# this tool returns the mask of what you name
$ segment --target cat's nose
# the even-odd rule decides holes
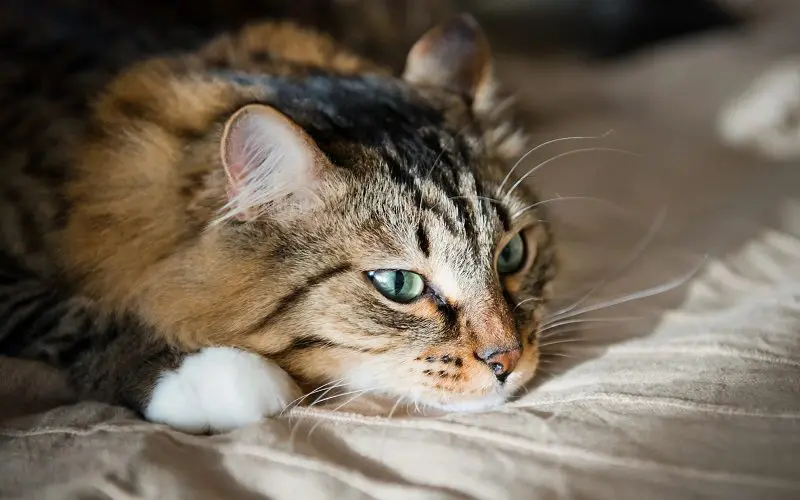
[[[517,347],[515,348],[490,348],[477,351],[475,355],[478,359],[486,364],[500,383],[504,383],[508,376],[514,369],[521,356],[521,349]]]

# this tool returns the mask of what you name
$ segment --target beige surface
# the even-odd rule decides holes
[[[561,142],[532,155],[527,168],[560,153],[583,147],[615,145],[641,153],[640,158],[599,151],[567,155],[536,172],[536,180],[548,196],[582,195],[614,200],[618,207],[592,200],[559,201],[551,204],[562,225],[566,266],[559,297],[567,305],[607,277],[615,277],[578,307],[601,306],[606,300],[674,280],[696,267],[707,252],[706,266],[684,288],[649,299],[586,313],[581,319],[605,318],[617,321],[578,323],[586,330],[553,335],[543,367],[545,373],[528,394],[498,411],[479,415],[383,418],[327,409],[299,409],[286,416],[219,437],[187,436],[136,420],[126,410],[87,403],[40,411],[65,400],[63,389],[30,365],[0,361],[0,498],[437,498],[607,498],[611,499],[704,498],[747,499],[800,498],[800,166],[800,162],[770,163],[753,153],[728,151],[717,141],[715,123],[723,106],[782,54],[792,54],[794,47],[757,31],[738,35],[714,36],[658,51],[616,69],[591,70],[577,66],[525,66],[506,60],[504,68],[534,115],[536,140],[616,131],[612,137],[598,141]],[[650,227],[658,236],[640,252],[635,245]],[[663,225],[651,225],[665,206]],[[631,254],[640,256],[618,273]]]

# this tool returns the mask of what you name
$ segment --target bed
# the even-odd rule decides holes
[[[500,57],[499,70],[520,93],[520,104],[530,115],[535,141],[571,136],[603,136],[597,139],[566,141],[543,151],[537,162],[577,148],[599,147],[635,152],[634,156],[598,151],[565,156],[536,172],[535,181],[552,205],[562,239],[564,270],[557,291],[558,307],[583,314],[563,320],[582,320],[556,327],[544,340],[542,374],[530,391],[500,409],[482,414],[418,415],[413,408],[387,408],[366,398],[296,408],[281,417],[220,436],[191,436],[143,422],[127,409],[90,402],[75,402],[57,374],[32,363],[0,358],[0,498],[360,499],[543,498],[642,499],[675,498],[800,499],[800,156],[764,137],[777,133],[800,144],[800,125],[752,118],[759,110],[753,92],[773,92],[758,79],[800,52],[796,31],[800,8],[788,6],[768,12],[744,31],[703,35],[653,50],[614,66],[594,67],[563,60],[531,61],[514,56]],[[788,97],[775,106],[795,106]]]

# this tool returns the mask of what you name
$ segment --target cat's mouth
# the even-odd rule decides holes
[[[401,368],[395,372],[397,364],[388,370],[376,360],[365,363],[348,371],[343,388],[350,394],[361,394],[374,396],[392,407],[405,404],[422,409],[423,414],[427,413],[425,409],[447,412],[468,413],[490,411],[501,406],[520,392],[533,379],[538,363],[538,351],[535,345],[525,351],[516,370],[502,380],[496,379],[487,368],[476,363],[470,367],[465,360],[463,367],[465,374],[461,377],[449,377],[449,372],[440,367],[411,370]],[[433,362],[426,366],[434,366]]]

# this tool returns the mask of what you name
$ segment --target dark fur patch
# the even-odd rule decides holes
[[[417,238],[418,246],[425,257],[430,257],[430,244],[427,233],[421,221],[417,226],[417,230],[416,234]]]
[[[250,330],[254,333],[262,330],[279,317],[293,307],[307,295],[314,288],[327,280],[352,269],[351,264],[342,264],[325,270],[307,279],[305,283],[286,295],[280,300],[275,308]]]

